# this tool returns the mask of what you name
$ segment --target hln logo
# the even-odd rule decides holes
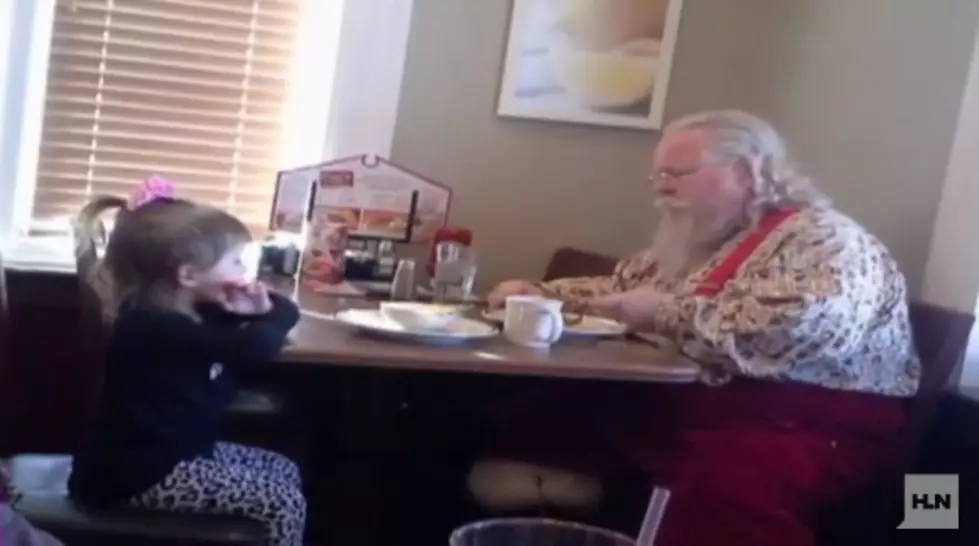
[[[958,475],[917,474],[919,475],[905,475],[905,514],[903,522],[899,525],[899,529],[958,529],[959,521],[959,485]]]
[[[944,493],[946,494],[912,494],[911,497],[912,508],[923,510],[937,510],[941,509],[948,510],[952,509],[952,494]]]

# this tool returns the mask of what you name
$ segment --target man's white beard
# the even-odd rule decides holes
[[[665,206],[661,208],[663,214],[656,227],[651,248],[651,253],[656,262],[656,276],[662,280],[676,280],[690,273],[707,262],[732,233],[737,219],[719,220],[715,217],[706,221],[688,208]]]

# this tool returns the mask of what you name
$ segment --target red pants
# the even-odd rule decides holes
[[[502,441],[492,455],[563,468],[599,476],[610,476],[632,468],[643,469],[656,484],[669,488],[671,495],[656,546],[811,546],[814,542],[812,529],[817,511],[857,490],[896,460],[905,415],[901,399],[794,384],[740,380],[719,388],[700,385],[647,386],[575,383],[547,385],[499,412]]]

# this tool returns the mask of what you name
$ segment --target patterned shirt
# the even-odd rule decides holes
[[[673,280],[657,277],[655,259],[647,250],[619,262],[612,276],[558,279],[544,286],[566,301],[581,303],[592,297],[647,286],[667,295],[656,310],[653,330],[703,365],[705,382],[719,384],[736,375],[762,379],[803,382],[838,389],[911,397],[917,390],[921,369],[912,340],[905,279],[883,244],[854,221],[836,210],[814,207],[801,210],[774,229],[715,296],[693,295],[694,289],[721,260],[737,247],[750,230],[743,230],[723,245],[705,264],[688,275]]]

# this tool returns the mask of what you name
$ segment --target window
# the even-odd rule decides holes
[[[241,217],[250,226],[261,229],[267,221],[275,174],[280,167],[279,156],[301,0],[67,0],[59,3],[55,13],[32,218],[42,220],[72,215],[95,194],[127,195],[142,178],[158,173],[178,181],[181,196],[222,207]]]
[[[0,0],[0,191],[0,242],[9,266],[60,270],[71,263],[70,240],[37,236],[51,232],[67,233],[65,219],[93,194],[110,193],[125,195],[145,176],[158,173],[178,181],[180,194],[228,208],[258,230],[264,228],[277,170],[357,153],[390,154],[412,7],[412,0]]]

